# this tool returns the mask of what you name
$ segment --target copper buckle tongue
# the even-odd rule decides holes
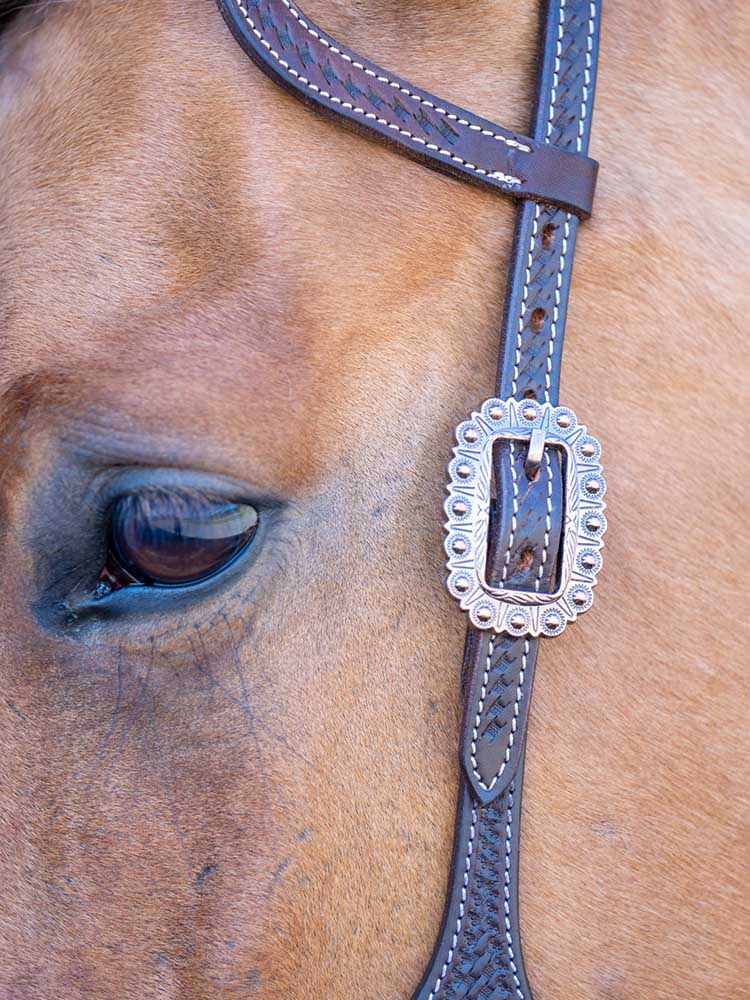
[[[526,459],[524,463],[524,470],[529,480],[533,480],[539,471],[544,452],[545,442],[545,431],[541,428],[537,427],[532,430]]]
[[[455,430],[457,443],[449,469],[445,550],[447,554],[448,588],[476,627],[513,635],[552,636],[560,634],[567,623],[592,606],[594,585],[601,565],[602,538],[606,528],[604,496],[606,485],[600,460],[601,446],[568,408],[534,401],[489,399]],[[492,480],[492,450],[496,440],[529,442],[525,468],[530,479],[537,473],[546,447],[558,448],[563,454],[564,497],[563,534],[556,589],[551,593],[515,590],[491,585],[486,576]]]

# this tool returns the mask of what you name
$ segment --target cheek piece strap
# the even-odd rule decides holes
[[[526,727],[540,639],[557,635],[592,603],[606,521],[599,445],[568,407],[558,406],[558,387],[569,290],[579,223],[590,215],[598,166],[587,156],[597,64],[600,0],[548,0],[542,7],[535,97],[528,136],[495,124],[428,93],[362,57],[319,30],[291,0],[218,0],[219,8],[240,46],[271,79],[315,110],[434,169],[518,200],[501,333],[495,394],[457,427],[445,512],[448,589],[469,617],[462,676],[465,711],[460,751],[461,778],[452,865],[441,931],[415,1000],[531,1000],[522,956],[518,912],[518,852]]]

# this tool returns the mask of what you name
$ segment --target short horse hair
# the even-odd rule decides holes
[[[39,6],[39,0],[0,0],[0,32],[2,32],[9,24],[15,15],[17,15],[20,11],[33,5]]]

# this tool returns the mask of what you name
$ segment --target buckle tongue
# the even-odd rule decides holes
[[[527,455],[524,465],[524,470],[529,480],[533,480],[540,468],[546,441],[544,430],[539,427],[535,427],[531,433]]]

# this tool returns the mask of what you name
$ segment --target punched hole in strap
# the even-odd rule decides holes
[[[533,333],[537,334],[543,329],[547,314],[545,309],[541,307],[537,307],[532,312],[530,320],[530,326]]]

